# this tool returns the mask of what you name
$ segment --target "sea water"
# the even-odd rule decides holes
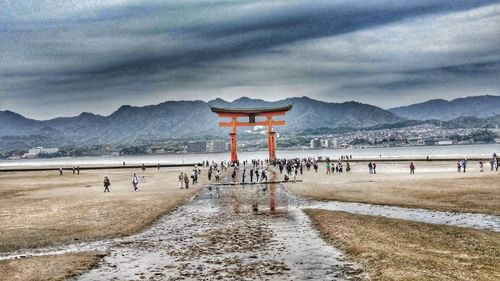
[[[363,148],[304,150],[277,150],[277,158],[328,157],[331,159],[337,159],[342,155],[352,155],[353,160],[360,159],[387,159],[410,158],[424,158],[428,156],[431,158],[442,158],[457,159],[477,157],[483,157],[485,160],[491,158],[493,152],[500,153],[500,144],[483,144],[479,145],[461,145],[439,146],[423,146],[405,147]],[[70,167],[75,166],[101,166],[120,165],[124,162],[128,165],[140,165],[144,163],[145,165],[168,164],[186,164],[199,163],[206,160],[219,162],[230,159],[230,152],[223,152],[221,153],[177,154],[164,154],[117,156],[87,157],[71,157],[40,159],[0,160],[0,168]],[[241,161],[253,159],[264,159],[268,157],[267,149],[261,151],[247,152],[243,151],[238,153],[238,157]]]

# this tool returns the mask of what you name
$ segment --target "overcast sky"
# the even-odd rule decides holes
[[[123,104],[140,105],[153,104],[168,100],[209,100],[219,97],[230,101],[243,96],[273,100],[296,96],[305,96],[326,101],[339,102],[354,100],[387,108],[437,98],[449,99],[466,96],[487,94],[500,95],[500,1],[453,0],[329,1],[202,1],[186,0],[164,1],[110,0],[4,0],[0,2],[0,110],[11,110],[36,119],[76,115],[84,111],[107,115]]]

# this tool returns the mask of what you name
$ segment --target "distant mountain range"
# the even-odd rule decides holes
[[[479,96],[450,101],[434,100],[419,104],[385,110],[375,106],[356,102],[330,103],[303,97],[290,98],[274,102],[243,97],[231,102],[220,99],[216,99],[208,102],[200,101],[169,101],[154,105],[139,107],[124,105],[107,117],[90,113],[83,113],[74,117],[62,117],[44,121],[29,119],[10,111],[0,111],[0,149],[22,149],[34,146],[86,145],[104,144],[134,144],[157,140],[186,138],[227,137],[228,129],[218,127],[219,117],[210,110],[210,106],[234,108],[271,107],[293,104],[293,109],[280,119],[284,119],[288,125],[277,130],[281,132],[303,132],[319,130],[346,129],[372,129],[410,126],[421,123],[424,119],[453,120],[444,124],[447,126],[463,126],[488,127],[500,125],[500,117],[490,117],[500,114],[500,96]]]
[[[281,131],[300,131],[310,128],[319,128],[324,127],[335,128],[339,127],[362,128],[391,123],[400,122],[404,119],[392,113],[375,106],[355,102],[335,103],[329,103],[311,99],[306,97],[293,98],[272,102],[244,97],[230,102],[218,98],[209,102],[197,101],[169,101],[155,105],[139,107],[124,105],[107,117],[90,113],[83,113],[74,117],[63,117],[42,121],[29,119],[10,111],[0,111],[0,147],[12,149],[35,145],[64,145],[123,144],[164,139],[208,137],[227,137],[228,129],[218,127],[219,117],[210,110],[211,106],[234,108],[263,107],[269,107],[293,104],[293,109],[283,118],[288,123]]]
[[[392,108],[389,111],[401,117],[414,120],[426,120],[433,119],[446,121],[462,117],[471,117],[482,118],[491,117],[496,115],[500,115],[500,96],[483,95],[485,96],[478,96],[462,98],[459,98],[449,101],[441,99],[435,99],[420,103],[407,106]]]

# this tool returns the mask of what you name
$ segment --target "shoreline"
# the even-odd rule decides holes
[[[454,156],[434,158],[418,157],[397,157],[385,156],[380,158],[374,157],[370,157],[347,159],[341,160],[337,158],[329,158],[330,162],[368,163],[369,162],[391,163],[408,162],[443,162],[458,161],[464,159],[464,157],[454,157]],[[69,166],[67,164],[58,166],[53,164],[44,165],[41,162],[41,165],[19,165],[19,167],[11,166],[4,168],[0,168],[0,173],[15,172],[55,171],[57,171],[61,168],[65,171],[72,171],[73,166],[78,166],[78,164]],[[138,164],[124,165],[109,164],[99,165],[90,165],[80,164],[80,170],[103,170],[108,169],[112,170],[117,169],[141,169],[142,165]],[[202,167],[201,163],[190,163],[168,164],[161,164],[160,162],[159,168],[178,168],[191,167],[198,165]],[[476,156],[465,158],[469,161],[484,161],[485,166],[489,165],[489,159],[492,157],[483,157]],[[158,164],[145,164],[144,167],[148,169],[158,169]],[[317,160],[318,163],[325,163],[326,159]]]
[[[20,168],[0,168],[0,172],[25,172],[48,171],[57,171],[61,168],[64,171],[72,171],[73,167],[69,167],[65,165],[61,167],[57,167],[53,165],[46,165],[44,168],[42,164],[38,167]],[[141,169],[143,165],[98,165],[86,166],[82,165],[79,170],[106,170],[111,169],[109,170],[120,169]],[[193,167],[200,163],[191,163],[187,164],[160,164],[160,168],[176,168]],[[149,169],[154,168],[152,169],[157,169],[159,165],[148,164],[147,166],[145,163],[144,167]]]

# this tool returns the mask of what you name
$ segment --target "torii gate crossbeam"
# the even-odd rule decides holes
[[[278,126],[285,125],[285,121],[279,120],[273,120],[273,117],[283,115],[292,108],[292,104],[287,106],[274,108],[258,108],[236,109],[230,109],[213,107],[210,109],[220,117],[227,118],[231,118],[231,121],[227,122],[219,122],[219,127],[228,127],[233,128],[230,134],[231,140],[231,161],[234,162],[238,161],[237,154],[237,127],[246,126],[267,126],[268,132],[268,140],[269,160],[274,161],[276,160],[276,146],[275,133],[273,130],[273,126]],[[248,117],[248,122],[241,122],[237,120],[240,117]],[[255,117],[266,117],[266,121],[256,121]]]

